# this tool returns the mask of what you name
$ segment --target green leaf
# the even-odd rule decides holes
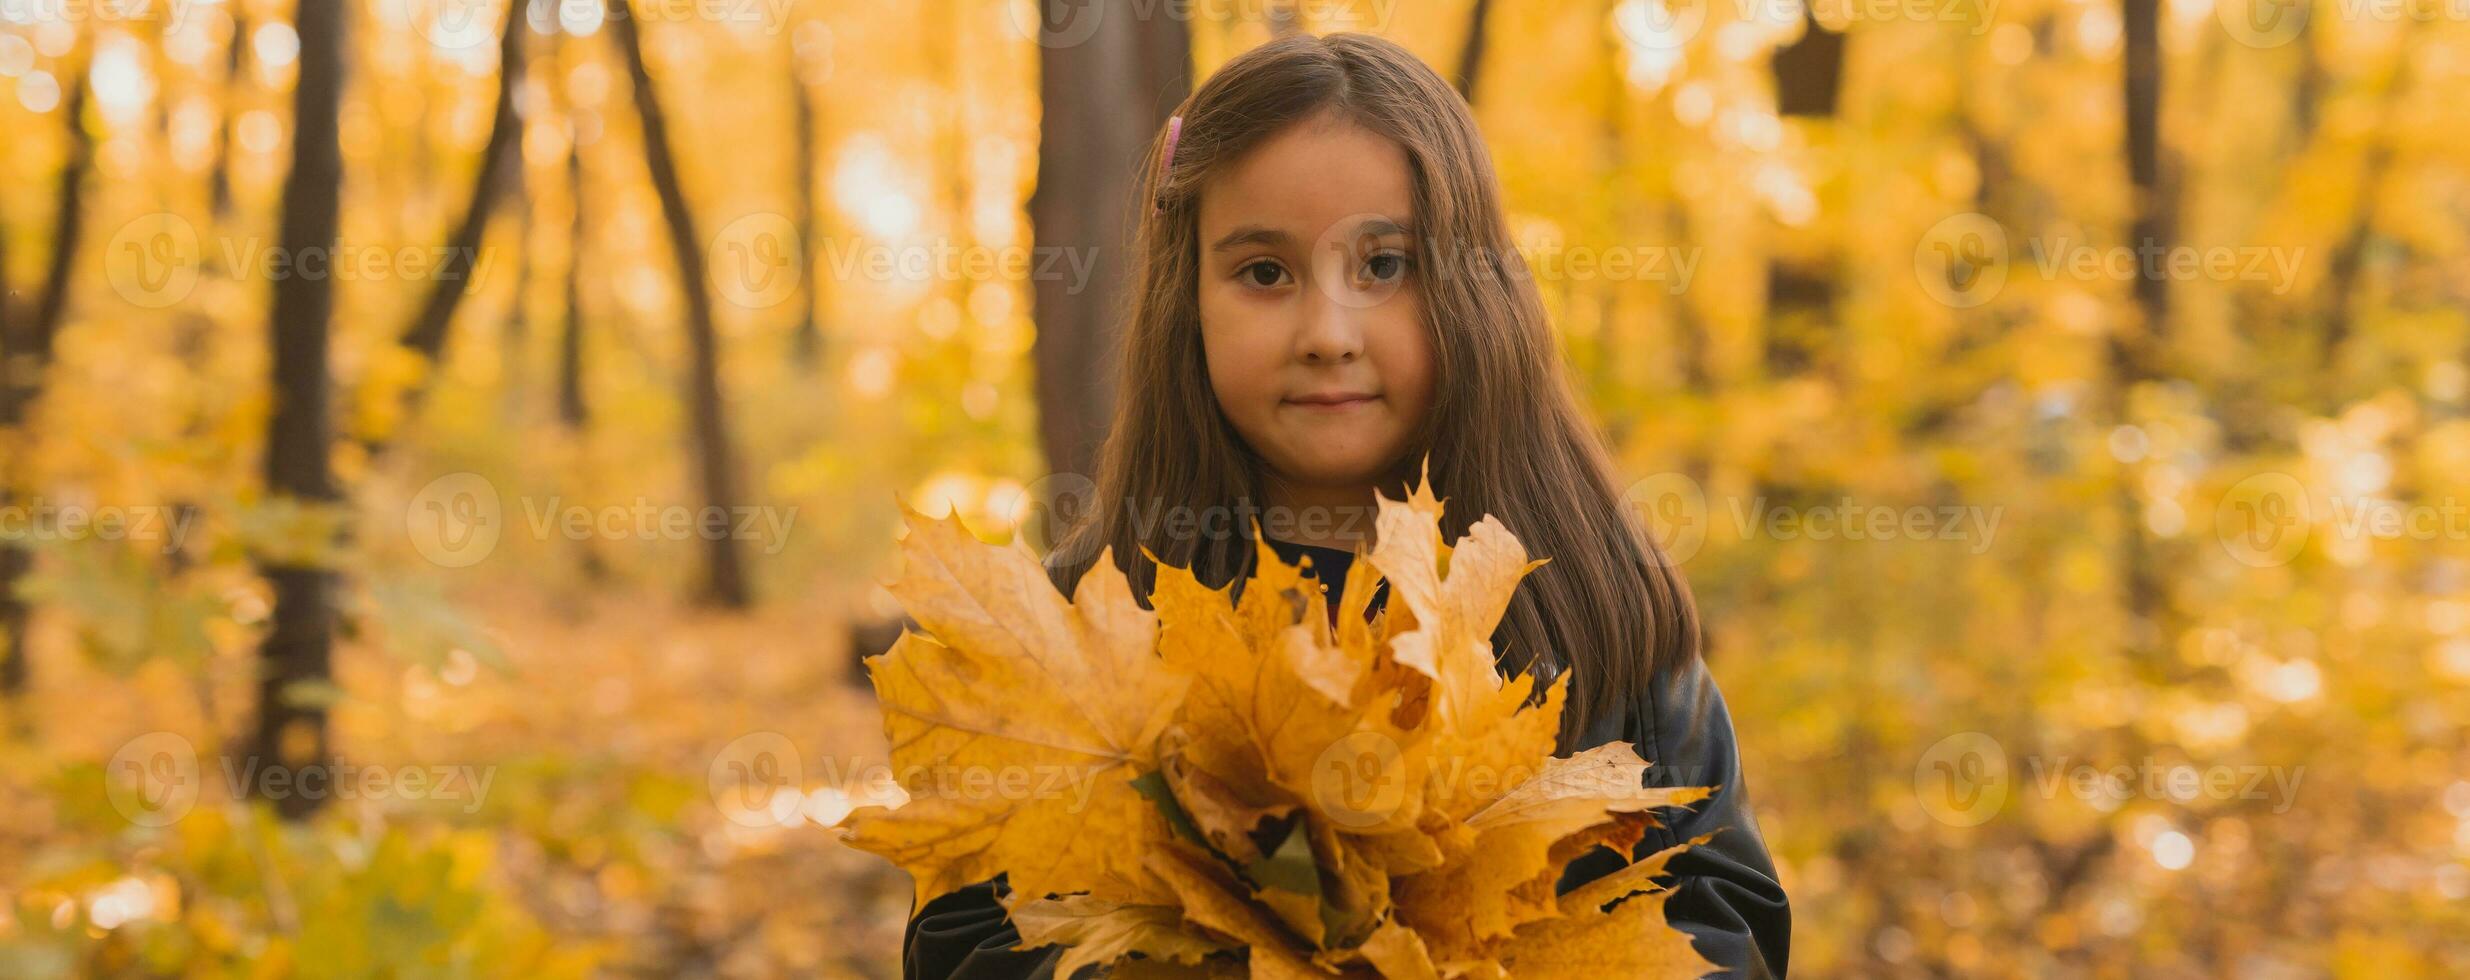
[[[1316,896],[1321,894],[1319,871],[1303,821],[1299,819],[1291,822],[1286,835],[1276,848],[1267,850],[1264,856],[1248,864],[1245,869],[1249,878],[1259,886],[1278,888],[1295,893]]]
[[[1203,837],[1197,826],[1175,798],[1161,771],[1145,773],[1129,783],[1134,790],[1152,801],[1159,809],[1173,831],[1180,836],[1216,854],[1216,849]]]

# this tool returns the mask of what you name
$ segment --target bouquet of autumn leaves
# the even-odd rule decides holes
[[[1704,799],[1706,789],[1645,789],[1645,763],[1627,742],[1554,757],[1567,675],[1535,697],[1533,675],[1500,676],[1489,639],[1519,580],[1538,564],[1497,520],[1486,516],[1453,546],[1441,540],[1441,504],[1419,485],[1404,502],[1378,498],[1377,545],[1346,574],[1333,628],[1321,587],[1264,547],[1240,598],[1163,564],[1146,611],[1109,555],[1100,557],[1066,603],[1026,545],[986,546],[957,522],[908,512],[904,575],[889,587],[921,627],[868,661],[907,801],[853,811],[842,831],[852,844],[890,859],[914,875],[919,904],[964,885],[1008,873],[1008,911],[1026,946],[1066,945],[1056,976],[1107,963],[1115,976],[1383,977],[1698,977],[1712,968],[1666,920],[1657,876],[1675,847],[1560,895],[1555,887],[1566,864],[1599,844],[1627,855],[1654,822],[1650,810]],[[1031,776],[1010,780],[938,778],[958,771]],[[1383,578],[1392,594],[1375,618],[1366,615]],[[1057,772],[1072,774],[1077,792],[1053,790]]]

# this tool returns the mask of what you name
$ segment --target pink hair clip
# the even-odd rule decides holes
[[[1163,213],[1165,197],[1163,190],[1164,182],[1171,168],[1180,138],[1183,121],[1181,115],[1170,117],[1168,124],[1160,169],[1158,173],[1158,181],[1161,191],[1153,203],[1153,214]]]

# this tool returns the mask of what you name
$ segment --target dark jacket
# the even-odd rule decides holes
[[[1586,734],[1584,747],[1616,740],[1633,742],[1649,762],[1649,786],[1715,785],[1714,796],[1692,807],[1658,813],[1666,827],[1650,829],[1631,856],[1632,860],[1710,832],[1714,838],[1675,857],[1668,867],[1673,894],[1667,903],[1668,922],[1692,935],[1697,952],[1726,971],[1715,975],[1751,980],[1785,977],[1790,939],[1790,909],[1748,803],[1730,715],[1704,663],[1694,662],[1659,674],[1628,717],[1609,719]],[[904,975],[911,980],[985,980],[1051,977],[1061,948],[1015,949],[1019,936],[997,899],[1009,893],[1001,877],[944,894],[913,911],[905,939]],[[1289,561],[1308,554],[1323,582],[1341,583],[1354,556],[1349,551],[1271,541],[1273,548]],[[1612,850],[1600,848],[1571,863],[1557,886],[1563,893],[1629,863]]]

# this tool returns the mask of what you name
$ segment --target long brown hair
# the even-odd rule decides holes
[[[1067,591],[1110,545],[1138,595],[1147,596],[1156,571],[1143,549],[1217,587],[1242,580],[1255,556],[1252,517],[1262,506],[1261,462],[1220,411],[1204,363],[1198,300],[1198,194],[1211,175],[1287,126],[1332,110],[1404,147],[1413,174],[1415,274],[1435,352],[1435,401],[1400,476],[1427,460],[1433,492],[1446,502],[1443,533],[1452,540],[1484,514],[1497,516],[1533,555],[1551,559],[1522,582],[1493,639],[1505,670],[1572,675],[1562,743],[1630,710],[1655,672],[1698,657],[1698,622],[1687,585],[1622,500],[1606,452],[1571,390],[1536,290],[1509,237],[1493,165],[1465,102],[1439,75],[1403,48],[1377,37],[1290,35],[1248,51],[1224,65],[1181,105],[1182,130],[1170,171],[1159,172],[1165,134],[1152,141],[1135,250],[1134,294],[1121,342],[1118,399],[1086,511],[1056,547],[1047,564],[1057,584]],[[1178,511],[1222,518],[1197,533],[1153,518]]]

